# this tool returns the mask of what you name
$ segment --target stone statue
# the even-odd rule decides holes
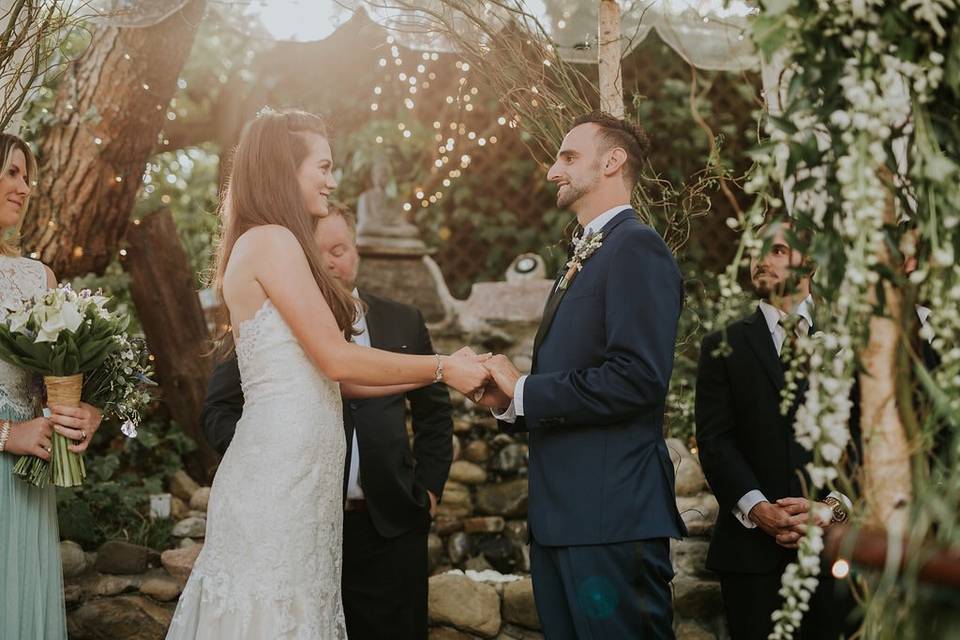
[[[386,189],[390,179],[390,167],[388,161],[382,156],[376,159],[371,170],[372,186],[360,195],[357,207],[357,223],[358,245],[363,246],[376,246],[402,248],[420,248],[424,246],[419,237],[419,231],[417,227],[406,220],[403,211],[387,196]]]

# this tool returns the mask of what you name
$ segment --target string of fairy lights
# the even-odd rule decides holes
[[[449,122],[432,121],[433,141],[436,145],[432,159],[431,176],[435,176],[436,184],[415,186],[402,206],[404,211],[409,212],[416,206],[425,209],[440,201],[453,184],[471,165],[474,154],[478,149],[501,142],[497,132],[502,127],[517,128],[517,118],[503,113],[479,130],[465,122],[467,115],[477,111],[477,103],[482,96],[479,87],[470,81],[471,64],[458,60],[455,64],[457,79],[453,91],[444,97],[443,103],[454,108],[454,116]],[[438,52],[415,52],[411,50],[402,53],[393,36],[388,36],[386,40],[391,56],[378,58],[378,66],[386,71],[383,80],[389,82],[398,81],[404,88],[403,107],[412,116],[421,97],[437,84],[438,73],[431,68],[442,59]],[[142,193],[148,196],[154,193],[163,179],[171,186],[178,183],[179,160],[174,160],[165,167],[152,160],[147,162],[140,178]],[[165,120],[171,123],[189,114],[174,95],[165,105],[159,101],[154,105],[157,111],[165,111]],[[90,127],[81,127],[92,139],[93,146],[102,147],[111,143],[97,127],[94,118]],[[370,111],[375,113],[381,110],[381,101],[387,98],[383,83],[373,86]],[[414,130],[401,120],[396,127],[402,141],[414,143]],[[170,145],[170,138],[161,129],[156,142],[161,149]],[[86,252],[85,246],[77,245],[72,250],[73,258],[82,258]],[[107,178],[111,185],[123,184],[127,178],[118,174]],[[46,226],[55,230],[61,223],[54,212]],[[154,96],[158,95],[147,82],[142,82],[139,89]],[[176,82],[177,90],[186,90],[188,82],[180,77]],[[165,205],[172,203],[170,194],[162,194],[159,201]],[[241,64],[250,62],[255,52],[248,50]],[[225,84],[230,80],[224,72],[217,77],[220,84]],[[118,258],[128,257],[128,248],[118,249]],[[64,107],[67,112],[75,112],[76,106],[68,102]],[[405,64],[404,55],[415,56],[412,64]],[[381,134],[374,138],[377,145],[386,142]],[[134,59],[128,52],[121,56],[127,63]],[[44,106],[41,111],[44,116],[50,116],[50,110]],[[141,219],[134,218],[130,224],[141,225]],[[169,171],[164,177],[157,176],[164,168]],[[38,252],[32,251],[30,257],[39,258]],[[81,114],[82,123],[89,114]],[[228,69],[235,63],[226,61]]]
[[[455,64],[457,75],[454,91],[444,97],[443,103],[455,108],[455,118],[446,123],[435,119],[432,124],[433,142],[437,144],[433,152],[431,176],[444,175],[433,190],[423,185],[415,186],[402,206],[404,211],[409,212],[416,206],[425,209],[441,200],[445,193],[472,163],[472,153],[479,148],[497,144],[500,140],[496,133],[486,134],[502,126],[516,127],[516,120],[500,114],[484,131],[478,131],[464,122],[466,115],[475,111],[481,89],[470,81],[470,63],[458,60]],[[405,61],[393,37],[388,35],[385,42],[390,48],[390,58],[381,57],[376,64],[385,71],[384,82],[398,82],[405,90],[401,91],[403,108],[410,113],[415,111],[418,99],[434,84],[438,76],[431,68],[441,58],[437,52],[421,52],[414,60],[415,65]],[[383,100],[387,98],[383,83],[373,86],[370,107],[371,112],[379,112]],[[401,119],[396,126],[401,142],[414,142],[414,129]],[[376,135],[373,142],[381,145],[385,142],[384,136]]]

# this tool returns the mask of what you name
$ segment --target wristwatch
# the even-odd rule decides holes
[[[837,498],[833,496],[828,496],[820,501],[831,507],[831,523],[843,523],[849,518],[844,504]]]

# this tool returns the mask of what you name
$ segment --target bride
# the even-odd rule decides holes
[[[351,343],[358,301],[323,271],[312,233],[314,220],[327,214],[327,198],[336,185],[326,130],[322,119],[302,111],[266,111],[246,126],[234,155],[228,191],[221,206],[223,229],[216,274],[217,291],[229,311],[245,401],[236,434],[219,467],[211,491],[205,544],[180,598],[167,639],[346,639],[340,595],[342,492],[345,445],[340,399],[395,394],[442,380],[465,394],[483,388],[488,372],[474,357],[400,355]]]

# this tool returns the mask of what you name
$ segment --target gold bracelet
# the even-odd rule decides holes
[[[437,368],[435,374],[435,378],[434,383],[439,383],[443,381],[443,366],[440,354],[434,354],[437,360]]]
[[[0,453],[2,453],[5,449],[6,444],[8,440],[10,431],[12,427],[12,422],[8,419],[3,421],[3,425],[0,429]]]

